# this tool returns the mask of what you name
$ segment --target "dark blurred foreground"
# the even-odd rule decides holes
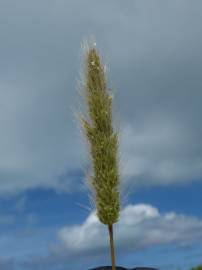
[[[159,269],[148,267],[141,267],[129,268],[125,268],[120,266],[116,266],[116,270],[157,270]],[[102,267],[98,267],[89,269],[90,270],[110,270],[113,268],[110,266],[100,266]]]
[[[160,270],[155,268],[149,267],[143,267],[127,268],[119,266],[116,266],[116,270]],[[89,270],[110,270],[113,268],[110,266],[102,266],[100,267],[99,267],[88,269]],[[193,267],[189,270],[202,270],[202,264],[195,267]]]

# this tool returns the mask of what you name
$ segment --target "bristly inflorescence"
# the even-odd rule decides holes
[[[100,221],[105,224],[112,224],[118,221],[120,209],[119,194],[119,183],[118,160],[118,135],[113,131],[112,118],[112,98],[107,89],[105,74],[105,67],[101,62],[96,46],[91,46],[86,50],[85,69],[85,77],[84,82],[86,103],[88,111],[89,121],[82,119],[82,125],[89,143],[92,162],[92,174],[90,178],[90,182],[94,190],[95,196],[95,202],[97,210],[97,214]]]

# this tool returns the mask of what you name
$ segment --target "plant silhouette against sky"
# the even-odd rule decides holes
[[[109,233],[112,269],[115,270],[115,253],[113,235],[113,224],[117,222],[119,218],[120,210],[119,174],[118,165],[118,134],[113,130],[112,117],[112,97],[108,91],[105,73],[106,72],[105,67],[102,63],[98,50],[95,43],[88,45],[85,51],[84,80],[84,93],[88,114],[88,119],[81,118],[82,124],[89,146],[92,167],[92,171],[88,180],[94,196],[93,199],[95,203],[97,211],[96,213],[101,223],[107,225]]]

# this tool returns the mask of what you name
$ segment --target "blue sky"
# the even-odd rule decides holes
[[[143,0],[117,1],[45,0],[27,1],[0,0],[0,150],[0,270],[7,270],[54,270],[87,269],[98,266],[110,264],[107,228],[99,222],[89,199],[90,192],[86,185],[85,171],[89,166],[88,151],[75,113],[86,110],[78,91],[82,91],[83,42],[92,35],[96,38],[97,46],[107,67],[108,85],[114,96],[113,102],[114,124],[120,134],[120,161],[122,210],[119,222],[114,225],[114,234],[117,256],[117,265],[128,267],[143,266],[153,266],[163,270],[172,269],[186,269],[202,263],[202,215],[201,206],[202,174],[201,117],[202,81],[201,77],[202,65],[202,40],[201,36],[202,16],[202,1],[172,1]]]

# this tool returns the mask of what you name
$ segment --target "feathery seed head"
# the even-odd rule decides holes
[[[90,152],[92,160],[92,175],[90,178],[93,190],[95,194],[95,202],[97,210],[97,214],[100,221],[105,224],[112,224],[118,221],[120,209],[119,194],[119,183],[118,160],[118,135],[113,131],[112,118],[112,98],[108,92],[105,75],[106,68],[102,63],[97,49],[93,43],[94,46],[89,46],[86,51],[85,66],[85,79],[84,83],[86,103],[88,109],[88,113],[90,121],[89,122],[82,118],[82,125],[90,147]]]

